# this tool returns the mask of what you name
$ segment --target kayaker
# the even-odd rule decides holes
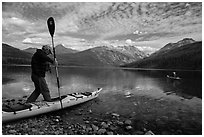
[[[176,77],[176,72],[173,72],[173,77],[177,78]]]
[[[31,66],[32,71],[31,76],[31,78],[34,83],[35,89],[32,93],[28,98],[26,102],[35,102],[39,95],[42,94],[45,101],[52,101],[51,99],[50,92],[45,79],[45,75],[47,68],[46,69],[48,61],[49,62],[56,66],[58,65],[57,61],[52,60],[48,55],[53,53],[52,52],[51,47],[49,45],[46,45],[42,46],[42,49],[37,49],[33,56],[32,55]]]

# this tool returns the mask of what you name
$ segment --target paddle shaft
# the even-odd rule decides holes
[[[56,63],[56,56],[55,51],[54,42],[53,38],[55,30],[55,24],[54,19],[55,18],[51,17],[47,20],[48,29],[50,33],[52,40],[52,44],[54,56],[54,60]],[[58,93],[60,100],[61,108],[63,108],[61,97],[60,92],[60,87],[59,80],[58,69],[56,65],[55,66],[56,74],[58,89]]]
[[[56,74],[57,82],[58,89],[58,93],[60,100],[61,108],[63,108],[61,97],[60,93],[60,89],[59,78],[58,69],[56,65],[55,67]],[[53,51],[54,57],[55,62],[56,61],[56,57],[54,43],[53,36],[51,36],[52,40]]]

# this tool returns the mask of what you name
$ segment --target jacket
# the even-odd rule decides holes
[[[33,56],[32,57],[31,64],[32,74],[34,74],[40,77],[45,77],[46,70],[47,66],[47,62],[49,62],[53,64],[54,61],[49,57],[47,56],[45,52],[44,53],[41,49],[37,49]]]

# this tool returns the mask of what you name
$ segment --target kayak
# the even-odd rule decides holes
[[[174,77],[167,75],[167,78],[176,80],[180,80],[182,78],[178,77]]]
[[[59,110],[65,108],[79,104],[86,102],[95,98],[98,97],[99,94],[102,89],[103,88],[98,88],[97,90],[93,91],[88,91],[80,93],[74,93],[61,96],[62,108],[61,105],[59,97],[57,98],[52,99],[52,102],[42,101],[35,102],[31,103],[22,103],[12,104],[12,101],[6,104],[6,103],[2,105],[2,121],[3,123],[12,121],[29,117],[35,116],[37,115],[46,113]]]

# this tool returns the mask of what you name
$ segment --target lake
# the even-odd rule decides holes
[[[83,91],[87,89],[94,89],[98,87],[102,87],[104,89],[102,95],[112,91],[117,92],[117,94],[125,95],[127,90],[134,90],[136,91],[131,93],[135,95],[140,95],[149,96],[153,98],[166,98],[179,101],[180,100],[183,102],[187,101],[192,103],[191,105],[196,102],[199,103],[202,97],[202,72],[183,71],[177,72],[178,76],[182,77],[182,80],[171,80],[166,78],[166,74],[171,75],[172,71],[163,70],[126,70],[115,68],[99,68],[77,67],[62,67],[57,69],[59,69],[60,87],[62,94],[72,93],[78,91],[78,92]],[[22,97],[31,93],[34,89],[33,83],[30,78],[31,70],[29,66],[3,66],[2,71],[2,90],[2,94],[3,98],[17,98]],[[47,72],[46,80],[51,92],[51,96],[57,96],[57,88],[55,71],[56,70],[52,69],[52,73]]]
[[[177,75],[183,79],[179,80],[172,80],[167,78],[166,75],[171,75],[173,71],[163,70],[138,70],[130,69],[132,70],[117,68],[100,68],[78,67],[60,67],[59,69],[60,87],[61,95],[69,93],[86,91],[95,89],[101,86],[103,89],[92,109],[94,112],[103,114],[112,113],[116,113],[122,116],[137,119],[142,118],[151,121],[157,120],[164,121],[176,121],[180,128],[188,129],[190,128],[192,133],[201,134],[202,122],[202,72],[196,71],[177,71]],[[29,66],[2,66],[2,99],[19,99],[25,96],[29,96],[35,88],[30,78],[30,74],[31,70]],[[52,97],[58,96],[55,72],[52,67],[52,73],[47,73],[46,80]],[[37,100],[43,100],[42,95]]]

